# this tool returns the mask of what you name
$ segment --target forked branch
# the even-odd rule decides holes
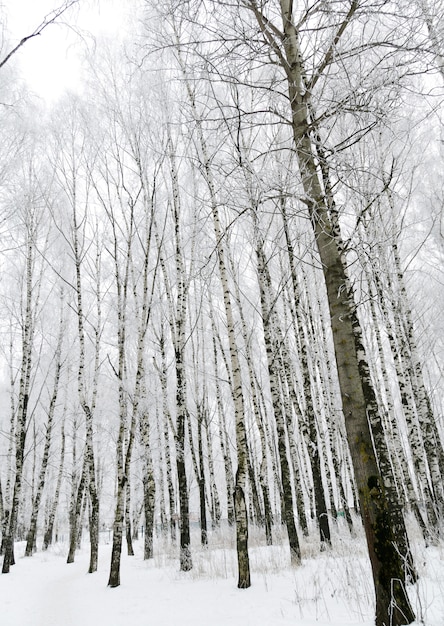
[[[28,41],[42,34],[42,33],[48,26],[57,22],[58,18],[62,16],[67,10],[80,1],[81,0],[65,0],[65,2],[59,7],[55,9],[45,16],[41,23],[36,27],[32,33],[23,37],[17,45],[11,50],[7,54],[0,62],[0,69],[5,65],[16,52]]]

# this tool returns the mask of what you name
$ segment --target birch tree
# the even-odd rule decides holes
[[[35,329],[35,321],[33,317],[33,270],[35,250],[35,226],[31,221],[27,234],[26,250],[27,248],[26,260],[25,299],[22,324],[22,356],[17,413],[17,421],[15,429],[15,476],[13,493],[4,540],[4,557],[2,569],[2,573],[9,573],[11,565],[15,565],[14,548],[14,543],[22,485],[25,447],[28,419],[28,408],[30,388],[33,346],[33,341]]]
[[[23,272],[20,288],[20,301],[18,305],[18,324],[20,336],[20,364],[18,370],[18,386],[17,405],[11,394],[11,457],[14,453],[14,474],[12,495],[7,500],[8,512],[4,519],[4,530],[3,543],[4,555],[2,573],[9,573],[11,566],[15,564],[14,543],[16,533],[24,479],[25,448],[32,409],[30,405],[30,397],[33,392],[32,383],[36,357],[35,347],[41,295],[43,271],[46,264],[38,254],[39,246],[44,254],[45,248],[44,242],[47,237],[42,238],[42,232],[44,213],[41,206],[41,199],[35,167],[35,162],[31,157],[23,184],[24,193],[19,203],[23,206],[18,215],[17,243],[22,252],[23,264]],[[10,380],[13,386],[10,392],[14,393],[14,377]],[[20,225],[23,231],[19,235]],[[9,488],[7,483],[7,497]]]
[[[97,571],[99,530],[99,495],[97,485],[96,465],[94,445],[94,411],[96,407],[100,366],[100,344],[102,325],[101,315],[100,276],[100,248],[98,243],[96,247],[97,253],[93,259],[94,274],[93,291],[95,295],[96,319],[88,318],[85,309],[85,275],[86,257],[85,252],[90,243],[90,238],[98,242],[98,234],[94,232],[95,223],[90,221],[89,204],[89,195],[91,191],[91,182],[86,161],[87,147],[84,134],[79,130],[84,121],[79,105],[73,102],[66,104],[65,114],[70,116],[70,123],[61,133],[55,132],[52,158],[57,180],[64,205],[69,211],[69,222],[58,209],[53,212],[54,224],[64,238],[72,259],[72,274],[68,274],[67,279],[70,285],[76,316],[76,334],[78,354],[77,381],[77,391],[78,403],[84,417],[85,437],[85,447],[83,468],[76,498],[77,502],[76,507],[78,514],[81,510],[82,491],[86,486],[91,508],[89,519],[90,549],[89,574]],[[78,529],[74,524],[70,549],[67,562],[74,562],[74,548]],[[86,329],[86,324],[93,329],[93,352],[91,369],[89,359],[89,336]],[[76,514],[72,519],[79,519]]]
[[[40,23],[30,33],[23,36],[17,44],[13,44],[5,54],[4,52],[0,58],[0,69],[9,62],[14,55],[18,53],[21,48],[29,41],[36,37],[38,37],[50,26],[61,22],[59,19],[72,7],[78,4],[79,0],[65,0],[61,5],[53,10],[44,17]]]
[[[358,9],[358,2],[350,3],[331,39],[330,46],[308,82],[305,78],[304,57],[300,45],[300,29],[305,21],[305,15],[298,16],[291,1],[281,1],[280,6],[282,29],[275,26],[256,2],[245,2],[246,6],[254,15],[265,40],[276,55],[286,75],[294,141],[301,181],[324,275],[331,320],[333,339],[346,427],[351,450],[376,592],[376,624],[409,624],[415,619],[403,584],[397,582],[403,579],[402,563],[395,547],[395,539],[389,513],[389,505],[375,455],[367,414],[374,410],[375,401],[359,324],[347,271],[347,263],[344,253],[344,246],[338,226],[329,210],[320,173],[316,161],[308,102],[312,90],[327,66],[340,39]]]

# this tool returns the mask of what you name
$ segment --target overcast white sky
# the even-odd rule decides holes
[[[48,100],[54,100],[67,88],[75,89],[79,82],[80,65],[78,56],[80,48],[80,35],[64,25],[54,25],[47,28],[40,37],[33,38],[23,46],[17,54],[21,73],[33,91]],[[87,38],[89,33],[96,35],[103,33],[118,34],[129,0],[80,0],[77,6],[69,10],[65,15],[66,22],[83,33]],[[6,29],[10,38],[10,46],[16,45],[20,39],[29,34],[41,23],[46,15],[62,4],[64,0],[2,0],[3,14],[6,19]]]

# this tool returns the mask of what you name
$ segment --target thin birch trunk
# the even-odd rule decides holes
[[[185,437],[187,413],[187,389],[185,369],[185,338],[188,290],[189,284],[185,269],[181,236],[181,213],[182,209],[178,178],[178,170],[171,135],[171,130],[168,125],[168,147],[172,192],[172,201],[171,208],[173,217],[174,237],[174,252],[176,276],[177,299],[175,305],[175,318],[170,320],[173,337],[175,360],[176,386],[176,435],[175,439],[176,453],[176,467],[178,480],[180,517],[179,521],[180,533],[180,571],[190,571],[193,565],[190,547],[190,530],[188,486],[185,457]]]
[[[316,512],[316,516],[319,530],[321,550],[325,544],[330,545],[331,539],[329,523],[321,470],[321,460],[318,430],[316,420],[307,346],[308,342],[307,333],[302,323],[303,315],[300,291],[297,279],[295,256],[288,226],[284,200],[281,199],[281,211],[283,219],[286,242],[294,302],[292,309],[295,332],[299,341],[299,359],[302,372],[303,390],[303,396],[305,400],[305,414],[300,425],[307,445],[312,473]]]
[[[405,336],[409,352],[410,376],[414,390],[414,396],[417,406],[418,417],[429,468],[433,490],[439,507],[444,503],[444,489],[443,485],[444,471],[444,449],[437,428],[428,392],[424,380],[421,362],[416,343],[412,312],[409,304],[406,286],[401,264],[397,242],[393,241],[392,246],[393,257],[395,262],[396,274],[400,292],[400,303],[403,314],[402,319],[405,330]]]
[[[317,338],[319,348],[317,365],[322,381],[322,391],[325,404],[328,408],[327,424],[329,439],[332,445],[331,451],[333,467],[338,488],[340,501],[350,532],[354,533],[353,524],[347,495],[341,470],[342,458],[345,457],[347,467],[349,467],[349,459],[350,453],[348,443],[343,446],[343,440],[340,432],[341,426],[338,422],[338,416],[342,411],[334,400],[334,396],[336,387],[333,381],[333,374],[335,367],[331,359],[326,330],[328,324],[325,319],[324,308],[320,300],[320,290],[316,282],[316,277],[314,273],[311,278],[315,281],[316,286],[314,291],[317,295],[315,302],[320,319],[320,323],[316,330],[312,327],[312,336]],[[304,283],[307,286],[308,280],[307,273],[302,265],[301,270]],[[355,493],[353,478],[351,478],[351,490]],[[312,312],[309,319],[315,319]]]
[[[32,503],[32,509],[30,522],[25,550],[25,556],[31,556],[35,550],[37,527],[37,520],[44,488],[52,438],[52,432],[54,417],[58,395],[62,363],[61,357],[64,326],[63,309],[64,301],[62,296],[61,302],[62,308],[60,318],[59,333],[56,350],[54,355],[55,369],[53,389],[48,410],[48,417],[46,425],[45,442],[37,484],[37,490]]]
[[[374,283],[387,331],[387,335],[394,362],[401,403],[406,423],[415,476],[418,483],[418,487],[422,492],[427,505],[426,510],[427,520],[426,525],[428,529],[436,523],[436,513],[430,504],[435,501],[431,490],[432,488],[429,483],[427,457],[424,450],[422,438],[416,414],[416,405],[412,387],[408,377],[409,360],[404,347],[399,345],[402,340],[403,332],[399,316],[391,316],[388,309],[387,298],[383,296],[385,292],[381,278],[377,272],[373,272]],[[392,281],[387,273],[389,292],[393,292]],[[392,310],[397,309],[394,304]]]
[[[68,564],[73,563],[75,558],[75,553],[77,546],[81,523],[82,504],[86,486],[87,476],[86,457],[84,457],[79,483],[77,485],[77,474],[75,468],[75,462],[73,462],[73,467],[71,479],[71,496],[69,518],[69,525],[70,529],[69,536],[69,549],[67,559]],[[73,438],[73,449],[75,448],[76,442],[75,435]]]
[[[225,479],[226,483],[227,505],[227,513],[228,523],[231,527],[235,523],[234,506],[234,479],[230,449],[228,438],[227,428],[221,390],[220,388],[217,345],[215,334],[216,329],[214,321],[212,316],[212,324],[213,336],[212,334],[213,350],[214,376],[218,419],[219,441],[224,462]]]
[[[163,536],[167,536],[169,526],[167,513],[166,509],[165,490],[166,451],[164,449],[161,425],[161,420],[163,425],[163,415],[161,419],[160,414],[156,401],[156,421],[157,443],[157,447],[159,451],[159,469],[158,467],[159,477],[158,481],[159,487],[159,508],[161,532]]]
[[[211,503],[211,509],[212,527],[214,530],[220,527],[221,513],[220,499],[216,482],[213,453],[213,439],[210,430],[210,423],[207,406],[204,413],[204,422],[206,442],[210,483]]]
[[[287,437],[280,386],[279,373],[283,371],[284,365],[282,360],[280,347],[274,337],[276,329],[273,308],[275,299],[274,294],[270,292],[270,282],[265,278],[268,274],[261,243],[259,238],[256,243],[256,251],[258,267],[257,272],[260,290],[263,330],[267,357],[269,381],[277,433],[279,458],[281,471],[282,494],[284,519],[287,530],[290,548],[291,563],[298,566],[301,562],[301,552],[295,523],[290,468],[287,452]]]
[[[269,490],[269,480],[267,458],[267,447],[265,431],[261,414],[258,393],[258,388],[254,371],[252,351],[248,337],[248,331],[240,296],[239,285],[235,283],[235,293],[242,330],[242,335],[244,344],[245,358],[249,375],[251,397],[253,406],[253,411],[260,438],[261,452],[259,470],[259,481],[262,494],[264,511],[263,516],[263,522],[265,527],[266,541],[267,545],[272,545],[273,541],[272,534],[273,518]],[[232,256],[230,254],[230,265],[233,272],[235,268]]]
[[[134,556],[134,550],[132,540],[132,531],[131,508],[131,481],[128,479],[126,486],[125,495],[125,534],[127,546],[127,552],[128,556]]]
[[[86,349],[86,343],[84,323],[83,296],[82,271],[82,256],[79,235],[83,223],[78,221],[76,183],[74,179],[73,184],[72,211],[72,245],[75,268],[75,290],[77,321],[77,336],[79,347],[79,363],[77,373],[77,382],[79,402],[85,418],[85,449],[84,456],[85,460],[81,483],[86,481],[91,502],[90,528],[90,560],[88,572],[92,573],[97,570],[98,558],[99,512],[99,502],[96,484],[94,447],[93,420],[94,399],[96,394],[99,356],[98,325],[96,329],[95,362],[92,403],[88,401],[86,393],[85,371]],[[98,291],[96,295],[98,307],[100,305],[100,299]],[[70,551],[69,562],[74,559],[74,554]],[[101,273],[97,272],[98,281]]]
[[[43,540],[43,550],[46,550],[53,543],[53,533],[56,514],[59,502],[62,480],[64,472],[65,452],[65,424],[66,404],[64,410],[61,434],[61,443],[60,456],[56,486],[53,498],[50,504],[48,517]]]
[[[208,531],[207,526],[206,503],[205,499],[206,495],[206,483],[204,465],[203,438],[202,432],[203,420],[204,418],[202,408],[198,417],[198,447],[199,469],[199,485],[200,515],[201,537],[201,546],[208,546]]]
[[[167,367],[164,332],[162,327],[161,336],[159,340],[159,344],[161,356],[161,367],[157,369],[159,375],[162,393],[162,421],[163,427],[161,431],[163,443],[165,450],[166,476],[169,506],[169,524],[171,539],[173,543],[176,541],[176,502],[172,472],[170,441],[170,424],[172,424],[172,420],[168,404],[167,377]]]
[[[11,505],[8,517],[8,523],[4,537],[4,558],[2,568],[2,573],[9,573],[11,566],[15,564],[14,549],[14,542],[17,524],[18,513],[22,488],[25,445],[26,441],[28,412],[32,361],[32,350],[35,326],[33,317],[33,275],[35,251],[35,227],[31,216],[31,221],[27,230],[25,273],[24,316],[22,322],[22,352],[16,425],[15,430],[15,478]]]

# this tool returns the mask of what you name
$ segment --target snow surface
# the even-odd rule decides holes
[[[24,543],[16,544],[16,564],[8,575],[0,575],[0,626],[241,626],[327,626],[369,626],[373,624],[373,594],[370,569],[362,538],[337,542],[334,550],[316,554],[315,542],[304,546],[305,557],[299,568],[290,568],[288,549],[284,544],[267,547],[258,544],[250,549],[252,585],[248,590],[238,590],[236,586],[236,554],[232,547],[232,536],[227,539],[226,534],[212,541],[212,548],[205,550],[193,544],[193,571],[180,573],[175,548],[161,541],[156,541],[156,557],[150,561],[143,561],[143,542],[135,542],[135,557],[122,556],[121,586],[113,589],[107,587],[111,547],[104,539],[100,547],[98,573],[87,574],[89,556],[87,544],[77,553],[75,563],[66,565],[67,545],[60,542],[45,552],[38,552],[31,558],[24,558]],[[417,625],[444,626],[444,547],[422,548],[416,548],[415,557],[421,580],[408,591],[418,618]]]

